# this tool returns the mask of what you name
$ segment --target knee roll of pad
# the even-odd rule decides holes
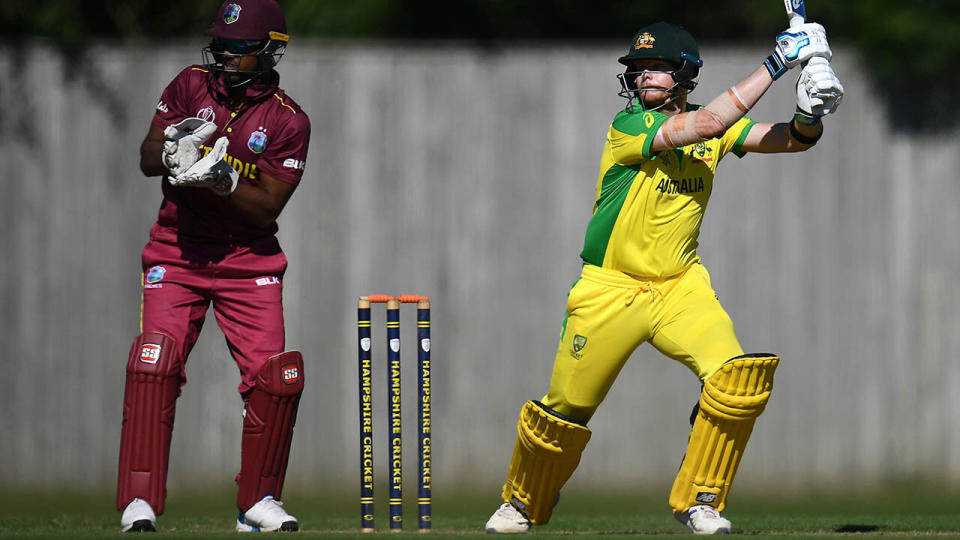
[[[237,507],[244,512],[267,494],[280,500],[299,402],[303,389],[303,359],[298,351],[289,351],[270,357],[264,364],[246,401],[241,449],[241,471],[237,477],[238,489]]]
[[[756,419],[763,411],[769,399],[773,383],[773,376],[780,359],[770,354],[748,354],[731,359],[705,381],[691,431],[686,454],[670,495],[670,506],[677,511],[684,511],[693,505],[708,504],[722,511],[725,507],[725,501]]]
[[[148,502],[158,515],[164,511],[165,488],[176,401],[182,381],[182,363],[176,341],[161,332],[145,332],[134,340],[128,358],[123,406],[123,417],[118,476],[117,509],[121,510],[134,498],[140,498]]]
[[[511,502],[524,512],[532,524],[543,524],[549,521],[560,490],[579,464],[582,453],[592,433],[587,427],[565,418],[536,401],[529,401],[522,407],[518,424],[518,436],[505,485],[502,491],[502,497],[505,502]]]

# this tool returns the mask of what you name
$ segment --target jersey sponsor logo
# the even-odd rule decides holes
[[[284,159],[283,166],[284,167],[302,170],[305,168],[305,160],[299,160],[292,158]]]
[[[262,153],[266,146],[267,136],[263,127],[261,126],[255,131],[251,132],[247,145],[250,150],[256,153]]]
[[[201,109],[197,112],[196,116],[201,119],[205,121],[214,122],[216,117],[214,109],[210,106]]]
[[[156,364],[158,361],[163,348],[158,344],[148,343],[142,345],[139,361],[149,364]]]
[[[239,18],[241,10],[241,6],[237,4],[232,3],[225,6],[223,17],[223,21],[227,24],[231,24],[236,22]]]
[[[165,274],[166,270],[163,266],[155,266],[150,268],[146,276],[146,283],[156,283],[162,280]]]
[[[635,50],[653,48],[654,44],[656,40],[649,32],[645,32],[638,37],[634,45]]]
[[[643,120],[645,124],[646,128],[651,128],[655,121],[655,119],[654,115],[650,112],[645,112],[643,116]]]
[[[299,381],[300,377],[298,366],[297,364],[289,364],[281,367],[282,381],[283,379],[284,384],[294,384]]]
[[[261,277],[256,279],[256,286],[263,286],[276,284],[280,284],[279,278],[275,276],[269,276],[265,277]]]
[[[256,165],[257,164],[245,162],[229,154],[226,154],[223,159],[237,172],[240,177],[252,180],[259,180],[259,171]],[[200,148],[204,157],[212,150],[212,146],[202,145]]]
[[[161,100],[160,100],[156,108],[160,111],[165,113],[169,113],[169,109],[167,105]]]
[[[702,177],[686,179],[686,178],[679,180],[672,180],[668,178],[661,179],[655,189],[665,194],[688,194],[697,193],[705,191],[705,184]]]

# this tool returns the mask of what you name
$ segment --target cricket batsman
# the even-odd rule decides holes
[[[844,92],[829,63],[832,55],[823,26],[813,23],[798,25],[778,35],[774,51],[750,74],[702,107],[688,102],[703,63],[695,39],[681,26],[659,21],[640,29],[619,61],[626,69],[619,78],[628,105],[613,118],[602,153],[593,214],[585,233],[582,273],[568,294],[567,310],[547,395],[527,402],[520,411],[516,444],[502,491],[502,503],[486,524],[487,533],[521,533],[548,522],[561,489],[576,468],[592,431],[586,426],[632,352],[644,341],[688,367],[702,382],[701,396],[694,411],[687,449],[668,499],[676,518],[698,534],[730,533],[732,523],[721,515],[752,427],[769,399],[779,358],[772,353],[744,353],[730,318],[717,299],[708,272],[697,253],[700,228],[720,161],[729,154],[797,152],[809,150],[823,134],[822,116],[835,112]],[[745,116],[773,83],[793,67],[801,67],[796,86],[796,109],[786,122],[760,124]]]
[[[239,391],[244,407],[240,470],[237,479],[237,531],[297,531],[299,522],[282,508],[281,496],[297,410],[304,383],[304,362],[298,351],[285,351],[281,282],[288,262],[275,236],[278,217],[303,176],[311,127],[307,115],[279,86],[279,75],[274,69],[289,41],[282,9],[275,0],[227,0],[221,6],[212,26],[205,32],[212,40],[202,52],[204,64],[185,67],[164,89],[141,149],[140,168],[147,177],[161,176],[163,199],[143,253],[141,332],[133,342],[127,362],[116,503],[123,531],[154,531],[165,502],[168,460],[177,399],[185,382],[185,362],[198,337],[210,304],[240,373]]]

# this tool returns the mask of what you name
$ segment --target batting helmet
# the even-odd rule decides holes
[[[637,73],[630,70],[634,61],[648,59],[659,59],[668,61],[674,64],[677,68],[673,73],[674,80],[680,87],[689,91],[696,87],[696,82],[702,62],[696,41],[686,29],[678,25],[662,21],[642,27],[636,34],[626,55],[621,57],[617,60],[629,68],[625,73],[628,85],[631,81],[630,73]]]
[[[209,46],[203,49],[204,64],[215,73],[220,74],[227,72],[231,74],[229,86],[233,87],[245,85],[257,78],[269,73],[283,55],[289,39],[283,10],[276,0],[226,0],[221,6],[213,23],[204,33],[213,38]],[[236,56],[256,56],[258,60],[256,70],[225,69],[225,60]]]

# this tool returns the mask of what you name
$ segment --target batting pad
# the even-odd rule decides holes
[[[518,438],[511,461],[507,479],[502,492],[503,501],[512,503],[525,513],[532,524],[544,524],[549,521],[560,490],[579,464],[582,452],[591,436],[591,432],[586,426],[572,422],[535,401],[529,401],[522,407],[518,424]]]
[[[671,491],[669,502],[674,511],[684,511],[692,506],[706,504],[724,511],[725,501],[756,419],[763,411],[769,399],[773,383],[773,376],[780,359],[774,355],[762,353],[738,356],[728,361],[705,382],[690,435],[686,454]]]
[[[271,495],[280,500],[299,402],[303,389],[303,361],[301,353],[293,350],[269,357],[255,380],[254,387],[246,400],[241,448],[241,471],[237,477],[238,489],[237,507],[245,512],[266,495]]]
[[[176,342],[173,338],[158,332],[146,332],[134,339],[129,356],[126,372],[118,478],[117,509],[122,511],[133,498],[146,500],[158,515],[163,513],[166,490],[166,481],[171,439],[174,422],[176,400],[179,394],[182,364]]]

